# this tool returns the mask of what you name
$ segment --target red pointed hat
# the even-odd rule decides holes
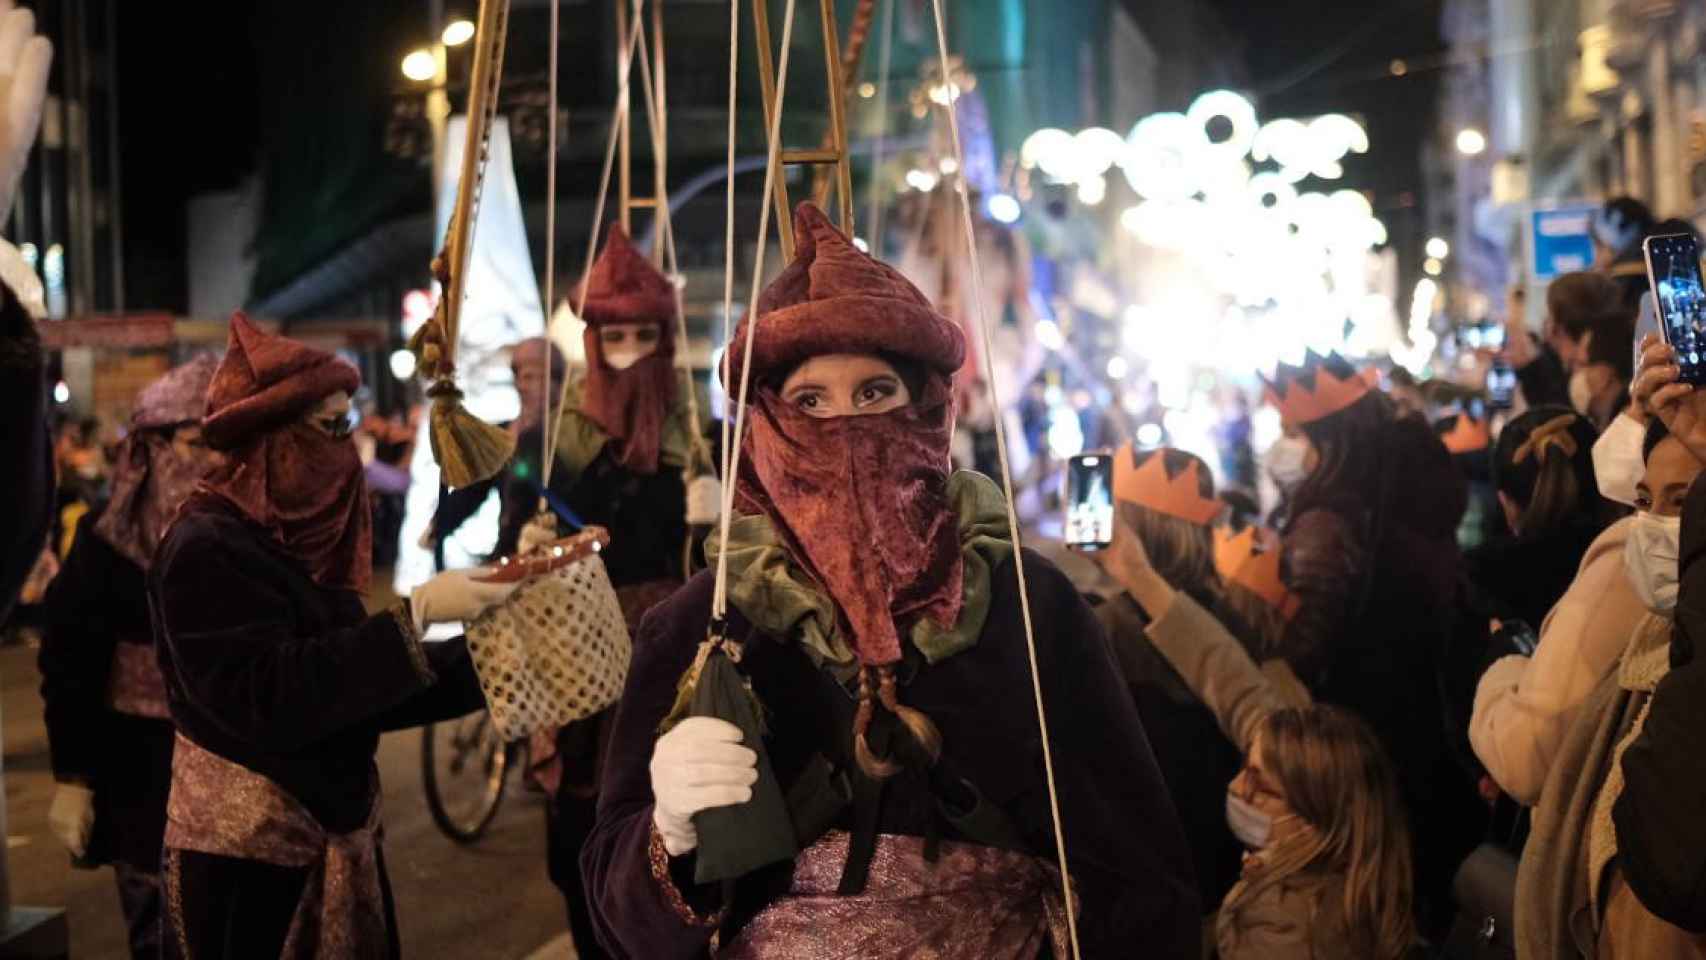
[[[203,435],[208,445],[221,451],[235,448],[255,433],[270,430],[295,419],[329,395],[339,391],[355,393],[362,379],[354,366],[331,354],[296,341],[260,331],[240,311],[231,317],[227,350],[208,387]]]
[[[605,244],[587,277],[582,319],[594,327],[612,323],[665,323],[675,315],[674,286],[650,261],[636,250],[620,224],[611,224]],[[572,303],[579,304],[582,290],[576,289]]]
[[[752,372],[755,377],[788,371],[812,356],[829,353],[886,354],[907,358],[949,377],[964,364],[967,343],[961,328],[936,311],[927,298],[902,274],[856,248],[813,203],[801,203],[795,211],[796,254],[792,263],[759,295],[756,313],[759,324],[754,334]],[[738,383],[750,317],[743,319],[729,346],[728,379]]]

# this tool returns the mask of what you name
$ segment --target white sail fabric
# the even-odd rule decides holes
[[[465,393],[464,404],[472,413],[493,424],[514,420],[520,408],[509,366],[509,348],[518,341],[543,333],[544,315],[530,251],[505,117],[493,121],[483,188],[476,213],[473,242],[466,270],[466,292],[455,355],[457,381]],[[422,435],[416,445],[394,586],[401,596],[434,573],[432,553],[417,544],[436,508],[440,473],[426,436],[428,418],[422,417]],[[490,552],[496,539],[498,506],[494,496],[445,543],[445,560],[448,567],[472,566]],[[435,244],[441,243],[454,205],[466,129],[465,115],[449,119],[442,178],[436,186]]]

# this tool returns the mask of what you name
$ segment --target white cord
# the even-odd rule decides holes
[[[775,102],[768,123],[768,151],[757,244],[746,318],[748,328],[743,352],[741,376],[738,391],[734,433],[726,468],[720,524],[718,559],[712,609],[713,619],[720,620],[726,615],[728,543],[734,496],[738,483],[738,470],[750,383],[753,344],[757,323],[757,303],[761,290],[774,183],[780,160],[780,122],[782,114],[796,0],[787,0],[781,37],[781,50],[778,65]]]
[[[551,445],[554,431],[545,428],[549,422],[551,391],[551,361],[556,351],[550,336],[554,307],[556,193],[556,170],[558,158],[558,100],[559,0],[551,0],[550,21],[548,101],[547,230],[545,248],[545,294],[544,313],[545,347],[542,360],[544,386],[541,395],[542,410],[540,424],[542,464],[548,464],[552,458]],[[546,502],[542,492],[537,510],[543,512],[546,508]]]
[[[601,228],[621,125],[626,122],[625,114],[628,102],[628,71],[644,21],[636,17],[619,64],[619,87],[610,135],[606,147],[600,183],[594,208],[594,217],[579,286],[579,297],[574,310],[576,318],[583,316],[588,283],[598,244],[598,234]],[[558,396],[557,409],[560,415],[552,422],[547,408],[547,422],[550,439],[542,467],[542,489],[548,489],[561,431],[561,413],[567,404],[569,379],[565,374]]]
[[[721,384],[726,397],[731,383],[728,375],[729,357],[728,347],[732,336],[732,317],[734,274],[735,228],[735,173],[739,44],[740,3],[736,0],[730,0],[730,35],[727,122],[727,141],[725,205],[725,267],[722,326],[722,343]],[[721,461],[724,484],[733,484],[734,478],[727,466],[731,463],[729,410],[725,409],[721,424]]]
[[[942,83],[949,92],[945,109],[948,118],[951,141],[959,172],[955,189],[961,200],[962,221],[968,247],[976,322],[980,335],[990,408],[997,412],[996,439],[1006,503],[1021,610],[1042,747],[1047,786],[1070,943],[1074,960],[1080,960],[1080,951],[1070,874],[1044,703],[1017,516],[1005,437],[999,414],[1001,409],[992,353],[992,343],[985,320],[981,276],[975,232],[966,185],[966,166],[957,118],[957,97],[950,71],[942,0],[932,0]]]

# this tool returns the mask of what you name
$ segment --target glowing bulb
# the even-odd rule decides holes
[[[401,66],[402,71],[406,78],[418,82],[424,82],[432,80],[437,72],[436,58],[425,47],[413,51],[404,57]]]
[[[1077,190],[1077,195],[1080,202],[1088,206],[1095,206],[1100,204],[1106,195],[1106,182],[1104,177],[1094,176],[1079,182]]]
[[[990,196],[986,202],[986,210],[989,216],[996,221],[1005,224],[1011,224],[1018,221],[1022,213],[1022,209],[1018,200],[1009,194],[1003,193],[997,193]]]
[[[1139,444],[1146,447],[1153,447],[1158,445],[1162,442],[1163,434],[1161,427],[1155,423],[1151,422],[1141,425],[1136,432],[1136,438]]]
[[[854,237],[852,243],[860,252],[869,253],[869,244],[861,237]]]
[[[459,46],[474,38],[476,30],[475,23],[465,19],[457,19],[446,25],[441,36],[442,42],[449,47]]]
[[[860,84],[858,88],[858,93],[861,98],[866,99],[870,99],[874,97],[876,93],[876,85],[872,82],[867,81]]]
[[[1439,276],[1443,270],[1443,264],[1438,258],[1429,257],[1424,263],[1424,271],[1431,276]]]
[[[1123,380],[1129,372],[1129,364],[1125,357],[1120,355],[1111,356],[1106,365],[1106,373],[1109,378],[1115,380]]]
[[[909,186],[921,192],[930,192],[936,187],[940,178],[935,174],[925,170],[915,168],[906,174],[905,181]]]
[[[401,381],[407,381],[414,375],[417,363],[414,354],[406,349],[400,349],[391,353],[388,359],[389,368],[395,378]]]
[[[58,381],[53,389],[53,395],[55,402],[62,405],[68,403],[70,399],[70,392],[68,386],[64,380]]]
[[[1037,341],[1047,349],[1054,351],[1060,351],[1065,345],[1064,337],[1058,325],[1055,321],[1047,319],[1041,319],[1035,325],[1034,331]]]
[[[959,168],[958,161],[952,157],[944,157],[939,161],[938,168],[940,172],[943,176],[950,176],[958,172]]]
[[[1442,260],[1449,256],[1450,246],[1444,238],[1434,237],[1427,241],[1425,248],[1427,256]]]
[[[1472,128],[1465,128],[1456,135],[1456,148],[1462,154],[1468,156],[1474,156],[1483,152],[1487,145],[1485,136],[1479,130]]]

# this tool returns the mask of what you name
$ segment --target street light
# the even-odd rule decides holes
[[[1456,149],[1465,156],[1474,156],[1483,152],[1486,147],[1486,138],[1482,132],[1474,128],[1465,128],[1458,133],[1456,139]]]
[[[457,19],[446,25],[441,36],[442,42],[449,47],[459,46],[469,41],[474,37],[476,30],[474,23],[466,19]]]
[[[1433,237],[1428,240],[1425,246],[1425,251],[1428,257],[1443,260],[1449,256],[1450,248],[1448,242],[1440,237]]]
[[[431,51],[425,48],[419,48],[406,55],[402,61],[401,66],[402,72],[408,79],[418,82],[425,82],[433,79],[437,71],[436,59]]]

